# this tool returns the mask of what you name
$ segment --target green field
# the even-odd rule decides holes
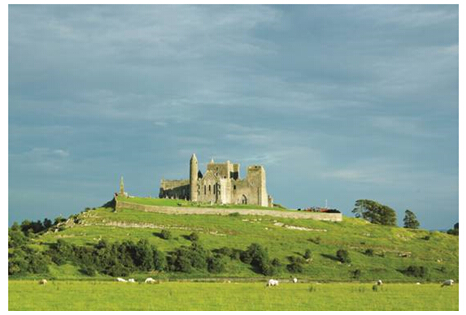
[[[458,250],[459,246],[458,237],[443,233],[408,229],[371,224],[361,219],[344,217],[343,222],[328,222],[305,219],[294,219],[265,216],[174,215],[131,210],[123,210],[115,212],[110,208],[100,208],[81,213],[64,225],[64,230],[55,232],[50,231],[34,239],[34,247],[43,251],[59,239],[63,239],[70,243],[85,245],[96,244],[101,238],[111,242],[127,240],[137,241],[144,238],[161,250],[167,252],[192,243],[185,237],[195,230],[200,236],[200,242],[206,249],[214,250],[225,246],[244,250],[252,243],[259,243],[267,248],[271,259],[277,258],[286,266],[288,256],[300,256],[309,248],[312,252],[312,258],[305,266],[301,278],[322,281],[353,281],[353,272],[360,269],[360,277],[356,280],[371,281],[378,279],[400,282],[437,281],[448,279],[458,280],[459,270]],[[218,277],[262,278],[251,267],[237,260],[230,260],[223,273],[214,276]],[[60,266],[51,264],[49,274],[43,277],[55,279],[90,279],[79,272],[79,267],[67,264]],[[191,274],[177,273],[151,273],[152,277],[163,278],[203,278],[213,276],[204,271],[196,271]],[[424,280],[406,276],[402,271],[411,265],[424,266],[430,271]],[[335,259],[335,252],[341,248],[348,250],[352,261],[348,264],[343,264]],[[172,232],[174,238],[165,240],[156,235],[166,228]],[[283,266],[276,277],[288,278],[290,274]],[[373,249],[373,256],[364,254],[367,249]],[[24,275],[20,278],[30,278],[36,275]],[[97,275],[98,278],[110,278],[104,275]],[[294,228],[303,228],[306,230],[298,230]],[[140,276],[135,273],[132,277]]]
[[[264,283],[223,283],[163,282],[159,284],[127,283],[88,281],[53,281],[44,286],[38,285],[37,281],[13,281],[9,280],[9,310],[40,310],[44,311],[67,310],[127,310],[282,310],[320,311],[327,310],[428,310],[459,310],[459,286],[441,288],[439,284],[385,284],[376,293],[372,289],[372,283],[329,283],[325,284],[307,283],[282,283],[277,287],[265,287]]]

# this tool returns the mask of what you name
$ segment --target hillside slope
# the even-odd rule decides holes
[[[160,250],[169,252],[183,245],[189,246],[191,242],[187,236],[194,231],[199,234],[201,244],[207,249],[212,250],[226,247],[244,250],[252,243],[258,243],[267,248],[270,258],[277,258],[282,264],[277,277],[289,278],[291,274],[285,267],[290,256],[303,256],[306,250],[312,251],[312,257],[304,266],[304,270],[298,277],[313,280],[321,280],[338,281],[383,279],[387,281],[419,281],[402,273],[410,266],[422,266],[427,268],[428,274],[421,281],[435,281],[451,278],[457,280],[459,272],[459,238],[443,233],[375,225],[360,219],[344,217],[343,222],[332,222],[247,215],[233,216],[207,215],[174,215],[122,209],[116,212],[111,208],[97,208],[72,216],[60,230],[47,232],[33,240],[38,249],[45,250],[59,239],[63,239],[70,243],[80,245],[92,245],[103,239],[110,242],[146,239]],[[226,270],[214,277],[227,277],[258,278],[264,276],[254,271],[250,266],[238,260],[230,260],[227,265]],[[52,264],[50,268],[50,276],[59,279],[90,278],[80,273],[78,267],[68,264],[59,266]],[[211,277],[206,271],[198,271],[190,274],[159,272],[150,273],[152,277],[170,278]],[[334,255],[339,248],[347,250],[351,259],[351,263],[340,263]],[[173,236],[170,240],[162,239],[159,235],[162,229],[170,230]],[[135,278],[148,276],[134,274]]]

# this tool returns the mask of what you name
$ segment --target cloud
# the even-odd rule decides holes
[[[44,147],[40,147],[36,148],[33,148],[28,151],[21,153],[9,153],[10,164],[14,167],[22,169],[28,171],[38,171],[46,173],[51,172],[58,172],[64,170],[68,164],[70,155],[69,151],[62,149],[52,149]]]

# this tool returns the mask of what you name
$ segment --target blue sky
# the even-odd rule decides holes
[[[209,160],[240,162],[243,176],[247,165],[262,164],[266,167],[268,191],[277,202],[292,207],[323,206],[325,202],[349,215],[356,199],[374,199],[397,210],[400,225],[406,208],[416,213],[424,229],[450,228],[458,218],[458,6],[364,6],[360,5],[238,6],[37,6],[9,5],[9,222],[68,215],[106,203],[118,189],[119,177],[124,176],[127,190],[134,195],[157,196],[161,178],[187,178],[189,157],[195,151],[202,171]]]

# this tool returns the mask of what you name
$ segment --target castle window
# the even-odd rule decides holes
[[[206,195],[206,185],[204,185],[204,195]]]
[[[211,185],[209,185],[209,194],[211,191]]]
[[[235,186],[234,184],[233,189],[236,190],[236,185]]]

